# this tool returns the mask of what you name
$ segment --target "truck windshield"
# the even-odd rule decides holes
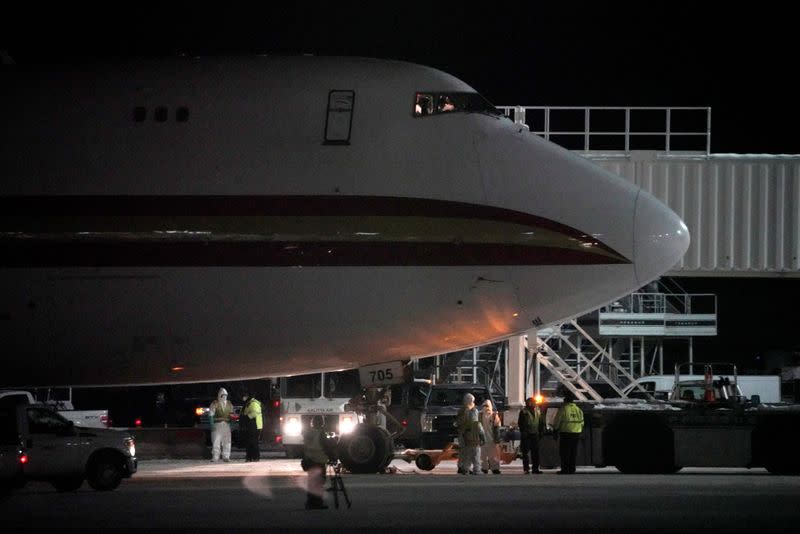
[[[333,373],[325,373],[325,389],[324,396],[330,398],[345,398],[350,399],[357,395],[361,390],[360,381],[358,370],[347,370]]]
[[[322,397],[351,399],[359,393],[361,388],[358,370],[347,370],[336,372],[311,374],[288,377],[284,380],[284,386],[282,396],[288,398],[318,398]]]
[[[284,382],[285,386],[282,396],[289,398],[317,398],[322,395],[321,386],[321,374],[316,374],[295,376],[287,377]]]

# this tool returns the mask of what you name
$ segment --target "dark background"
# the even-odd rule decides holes
[[[800,118],[797,103],[797,23],[789,4],[770,1],[743,5],[712,2],[607,2],[532,2],[500,3],[432,2],[371,3],[335,2],[231,2],[215,4],[192,2],[149,3],[27,3],[25,8],[5,6],[0,21],[0,46],[20,65],[182,55],[283,54],[354,55],[406,60],[439,68],[467,82],[496,105],[649,106],[712,106],[712,152],[761,153],[800,153],[800,137],[795,131]],[[795,307],[800,295],[800,279],[678,279],[688,291],[718,293],[719,336],[695,341],[695,360],[732,360],[754,368],[765,367],[766,354],[799,352]],[[676,341],[674,350],[685,351]]]

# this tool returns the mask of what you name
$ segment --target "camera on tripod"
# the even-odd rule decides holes
[[[334,460],[330,460],[327,464],[334,474],[339,475],[340,475],[343,468],[342,464],[341,463],[338,459]]]
[[[338,510],[339,506],[339,492],[341,492],[349,509],[351,506],[351,502],[348,495],[341,476],[342,468],[342,463],[337,459],[327,462],[331,484],[327,491],[331,491],[333,493],[335,506]]]

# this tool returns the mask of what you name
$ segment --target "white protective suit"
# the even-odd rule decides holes
[[[500,427],[500,422],[499,415],[494,410],[491,401],[488,399],[484,401],[480,414],[480,421],[483,427],[485,436],[485,442],[481,449],[481,467],[484,472],[490,470],[496,473],[500,473],[500,463],[498,445],[495,441],[494,436],[495,436],[494,427]]]
[[[212,434],[212,462],[220,460],[220,454],[224,462],[230,461],[231,443],[230,415],[233,411],[233,407],[230,401],[227,400],[228,394],[226,388],[220,388],[216,400],[212,402],[209,408],[210,414],[214,419]]]

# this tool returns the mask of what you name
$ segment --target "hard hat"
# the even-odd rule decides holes
[[[471,393],[466,393],[463,398],[463,404],[466,405],[473,403],[475,398]]]
[[[218,392],[218,397],[220,397],[224,395],[227,396],[228,394],[227,390],[223,387],[221,387]]]

